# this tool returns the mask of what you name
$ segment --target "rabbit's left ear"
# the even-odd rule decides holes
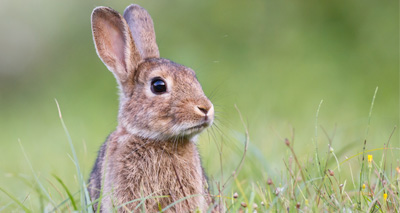
[[[129,27],[136,47],[140,54],[142,59],[151,58],[159,58],[160,56],[158,47],[156,43],[156,39],[153,22],[151,17],[147,11],[143,8],[138,5],[132,4],[125,9],[123,16],[127,23]]]
[[[130,81],[137,67],[143,60],[130,34],[128,25],[122,16],[116,11],[107,7],[98,7],[93,10],[91,19],[92,25],[93,38],[95,43],[96,50],[99,56],[108,69],[113,72],[121,86]]]

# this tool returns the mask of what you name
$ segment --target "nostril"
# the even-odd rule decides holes
[[[198,109],[206,115],[207,115],[208,111],[209,110],[203,107],[198,106]]]

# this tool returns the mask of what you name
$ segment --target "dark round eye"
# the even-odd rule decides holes
[[[152,80],[151,84],[151,88],[152,92],[156,94],[160,94],[166,92],[166,85],[165,81],[159,78],[156,78]]]

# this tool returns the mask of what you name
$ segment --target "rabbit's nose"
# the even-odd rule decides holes
[[[206,120],[207,120],[211,119],[212,121],[214,114],[214,109],[212,104],[208,105],[199,105],[195,107],[197,114],[204,116]]]
[[[197,106],[198,109],[206,115],[207,115],[209,109],[203,106]]]

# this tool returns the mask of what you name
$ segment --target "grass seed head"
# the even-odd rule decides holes
[[[253,203],[253,209],[257,209],[258,207],[259,206],[255,203]]]
[[[290,142],[286,137],[285,139],[285,144],[288,146],[290,146]]]
[[[282,190],[282,188],[278,187],[275,189],[275,195],[278,196],[279,196],[279,195]]]

